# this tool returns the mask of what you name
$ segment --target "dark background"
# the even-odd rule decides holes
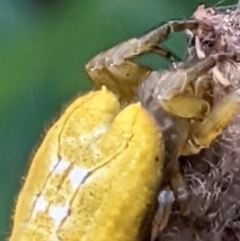
[[[164,21],[172,19],[183,19],[189,17],[200,1],[186,0],[92,0],[2,0],[0,5],[0,147],[0,241],[4,241],[9,234],[15,198],[20,189],[21,179],[25,174],[33,151],[40,142],[44,132],[49,125],[60,112],[63,106],[73,98],[81,91],[85,91],[91,89],[91,84],[84,72],[84,64],[94,55],[103,50],[131,37],[141,35]],[[166,45],[176,52],[179,56],[183,56],[186,43],[183,35],[178,35],[171,38]],[[146,64],[159,68],[168,65],[158,57],[140,59]],[[212,4],[218,2],[213,0],[207,3]],[[225,1],[224,4],[230,4],[235,2]]]

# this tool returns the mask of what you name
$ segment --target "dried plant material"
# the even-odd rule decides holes
[[[225,78],[219,69],[218,65],[217,67],[216,65],[212,70],[213,79],[216,83],[218,82],[224,86],[225,87],[230,86],[231,84],[228,79]]]
[[[223,133],[213,144],[210,149],[203,151],[200,155],[193,158],[185,158],[181,161],[183,170],[189,189],[191,196],[190,204],[192,211],[190,218],[183,218],[177,211],[173,211],[170,221],[167,227],[161,234],[159,240],[164,241],[173,241],[177,240],[182,241],[240,241],[240,111],[228,126]],[[191,57],[201,59],[213,53],[226,52],[235,54],[240,56],[240,7],[236,6],[230,9],[219,8],[207,8],[201,4],[191,17],[201,23],[196,31],[186,33],[194,38],[194,44],[191,48]],[[231,90],[240,88],[240,63],[229,60],[218,64],[217,68],[212,70],[209,74],[218,82],[213,81],[214,91],[214,102],[219,101],[227,93]]]

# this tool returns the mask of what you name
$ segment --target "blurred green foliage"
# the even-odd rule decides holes
[[[73,98],[81,91],[85,91],[91,89],[91,84],[84,72],[84,64],[94,55],[103,50],[131,37],[140,35],[169,19],[183,19],[188,17],[201,1],[185,0],[116,0],[112,1],[106,0],[93,0],[89,1],[77,0],[2,0],[0,4],[0,145],[1,158],[0,163],[0,241],[4,240],[9,235],[11,224],[11,217],[15,198],[20,189],[21,183],[21,177],[25,176],[32,151],[38,145],[45,130],[61,111],[63,106]],[[176,52],[179,56],[183,56],[186,43],[183,35],[179,34],[168,41],[166,45]],[[150,65],[156,68],[165,67],[166,63],[159,58],[151,56],[142,60],[146,65]],[[217,3],[212,0],[208,4]],[[235,3],[227,1],[223,4]]]

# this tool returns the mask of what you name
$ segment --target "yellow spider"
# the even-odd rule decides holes
[[[173,21],[159,27],[140,38],[132,39],[98,55],[86,65],[86,70],[95,85],[95,90],[77,98],[68,106],[62,115],[48,131],[41,145],[34,156],[26,179],[18,198],[13,220],[13,227],[9,241],[139,241],[151,237],[153,241],[160,230],[166,225],[174,198],[179,202],[182,214],[188,214],[187,203],[188,197],[179,168],[178,159],[179,155],[189,155],[198,153],[202,149],[208,147],[211,143],[223,130],[240,106],[240,92],[236,91],[229,94],[217,106],[212,106],[206,95],[210,81],[205,75],[217,62],[230,57],[226,55],[213,55],[188,66],[182,65],[162,72],[154,71],[140,66],[130,61],[131,57],[151,51],[169,58],[170,53],[157,45],[173,31],[181,31],[187,28],[192,29],[197,27],[196,21]],[[153,217],[158,199],[158,207],[154,221],[154,228],[151,234]]]

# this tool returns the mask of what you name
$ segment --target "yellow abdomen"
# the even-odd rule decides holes
[[[65,111],[58,121],[51,127],[32,161],[26,180],[18,198],[13,221],[13,228],[10,241],[133,241],[137,241],[142,223],[155,197],[160,184],[163,159],[163,148],[159,132],[153,121],[139,103],[130,105],[121,111],[119,103],[115,96],[104,87],[100,91],[92,92],[75,100]]]

